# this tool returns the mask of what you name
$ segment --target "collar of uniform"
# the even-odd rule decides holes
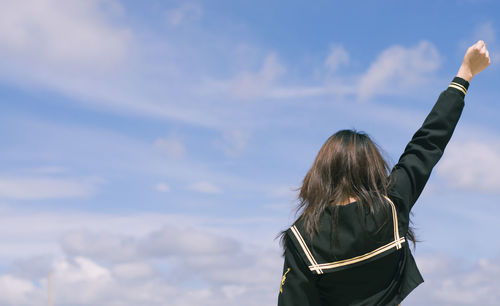
[[[374,217],[369,214],[360,215],[359,204],[354,202],[338,208],[338,222],[333,224],[331,210],[327,209],[321,214],[319,225],[319,232],[312,237],[305,233],[303,224],[299,219],[287,232],[305,263],[313,273],[320,274],[346,269],[351,267],[358,266],[389,254],[400,248],[405,241],[404,237],[395,238],[395,232],[399,232],[398,228],[394,226],[394,221],[398,218],[392,213],[396,210],[392,203],[392,207],[388,205],[386,209],[377,211]]]

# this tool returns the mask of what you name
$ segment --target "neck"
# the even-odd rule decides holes
[[[338,205],[346,205],[351,203],[357,201],[357,199],[352,197],[349,197],[349,199],[341,203],[337,204]]]

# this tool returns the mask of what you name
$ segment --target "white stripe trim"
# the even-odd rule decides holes
[[[320,268],[323,269],[330,269],[347,265],[355,263],[371,258],[388,250],[404,242],[406,238],[402,237],[397,240],[383,246],[375,250],[365,254],[355,257],[339,261],[327,263],[316,265],[310,265],[309,268],[311,270],[315,270]]]
[[[291,228],[292,231],[303,250],[306,255],[312,266],[318,266],[318,265],[312,254],[308,248],[304,240],[295,225],[294,224]],[[323,273],[321,269],[317,268],[319,269],[313,269],[316,270],[318,274],[322,274]]]
[[[467,88],[463,85],[459,83],[455,82],[452,81],[450,84],[456,85],[460,87],[464,90],[467,91]]]
[[[463,95],[466,95],[466,91],[460,87],[453,84],[450,84],[449,87],[452,87],[459,90],[465,94]]]
[[[330,269],[347,265],[359,262],[373,257],[384,252],[389,250],[395,246],[397,250],[401,248],[403,243],[406,241],[405,237],[399,237],[399,227],[398,222],[397,211],[395,205],[389,197],[384,196],[388,201],[391,207],[392,212],[393,222],[394,241],[391,242],[365,254],[351,258],[327,263],[318,264],[314,258],[307,245],[305,241],[298,230],[295,225],[291,226],[292,233],[293,233],[307,257],[310,263],[309,268],[312,271],[316,271],[317,274],[323,274],[325,269]]]
[[[384,196],[389,202],[390,203],[393,215],[394,236],[394,241],[399,243],[396,244],[397,249],[400,249],[401,247],[401,243],[397,241],[399,241],[400,240],[397,213],[394,203],[386,196]]]

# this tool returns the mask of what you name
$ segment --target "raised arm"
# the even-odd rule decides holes
[[[433,169],[443,154],[444,150],[452,135],[463,110],[465,96],[472,78],[490,64],[489,53],[484,42],[481,40],[469,47],[464,57],[463,62],[457,74],[447,88],[439,96],[437,101],[420,128],[416,132],[406,147],[398,162],[394,167],[391,173],[391,185],[388,193],[401,199],[409,212],[420,195]]]

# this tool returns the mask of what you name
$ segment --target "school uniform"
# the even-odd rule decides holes
[[[278,299],[278,306],[361,305],[398,305],[414,289],[424,281],[413,256],[406,236],[408,232],[410,211],[421,193],[434,167],[443,154],[444,150],[452,135],[464,107],[464,99],[469,86],[469,81],[456,76],[445,90],[441,92],[434,106],[405,149],[399,160],[390,173],[392,183],[384,200],[384,204],[387,209],[376,211],[374,216],[367,213],[360,217],[357,202],[338,207],[338,222],[332,232],[331,209],[327,208],[322,212],[319,222],[319,232],[311,239],[306,233],[302,223],[299,219],[286,231],[283,272]],[[390,222],[382,223],[389,216]]]

